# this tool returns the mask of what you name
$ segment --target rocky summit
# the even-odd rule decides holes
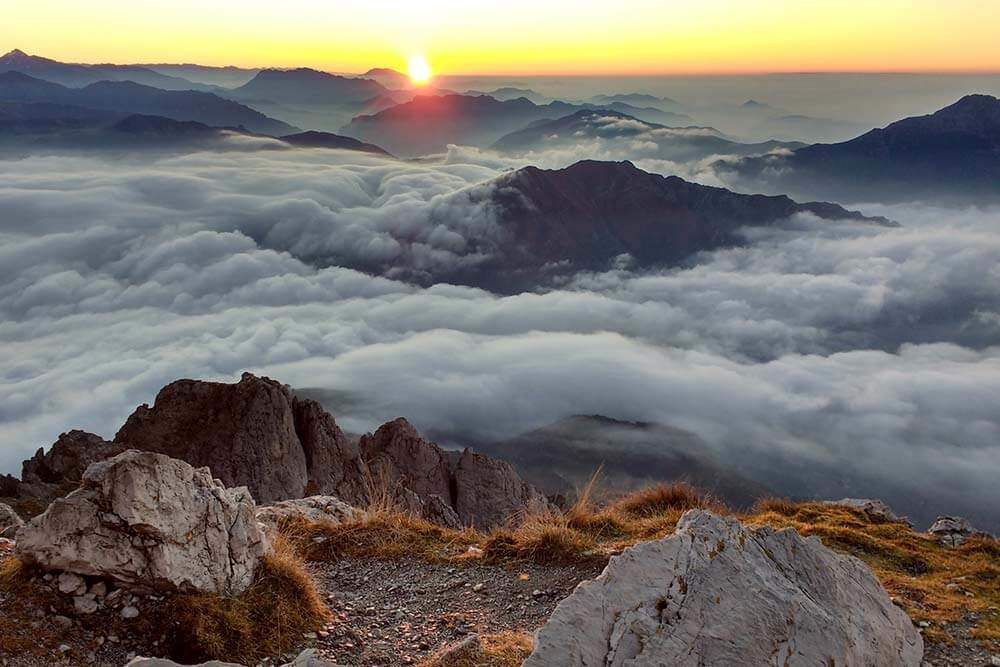
[[[37,514],[55,498],[75,488],[88,465],[129,449],[159,453],[207,469],[227,487],[246,487],[257,503],[266,504],[315,496],[332,496],[354,506],[366,506],[374,500],[389,500],[414,514],[444,526],[492,528],[515,513],[547,507],[545,496],[523,481],[508,463],[476,452],[447,452],[424,438],[402,417],[387,423],[356,442],[346,436],[335,420],[318,402],[297,397],[289,387],[271,379],[246,373],[234,384],[179,379],[160,390],[152,406],[142,404],[130,416],[111,442],[92,434],[74,430],[62,435],[48,452],[41,450],[24,464],[22,480],[8,479],[9,495]]]

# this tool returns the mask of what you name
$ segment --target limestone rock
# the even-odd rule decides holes
[[[892,509],[883,500],[873,499],[844,498],[844,499],[833,501],[825,501],[824,504],[848,507],[861,511],[869,517],[877,521],[890,522],[900,522],[912,526],[912,524],[904,517],[900,517],[894,513]]]
[[[697,665],[897,665],[907,667],[921,665],[923,641],[904,612],[896,607],[867,566],[858,559],[828,550],[817,537],[802,538],[794,530],[748,529],[735,520],[694,509],[683,516],[674,535],[660,540],[642,543],[613,558],[598,579],[582,583],[557,608],[537,637],[536,648],[523,667]]]
[[[112,579],[128,586],[237,595],[250,585],[257,567],[268,546],[260,525],[255,521],[253,500],[245,488],[227,489],[204,468],[196,469],[184,462],[160,454],[131,450],[90,466],[84,474],[81,487],[53,503],[18,532],[17,552],[23,559],[47,569]]]
[[[987,535],[974,528],[968,520],[962,517],[946,516],[939,516],[930,527],[927,532],[933,536],[943,545],[953,548],[960,546],[964,541],[971,537]]]
[[[23,521],[13,509],[6,504],[0,503],[0,537],[13,539],[17,531],[24,523]]]
[[[258,507],[256,511],[257,520],[270,528],[276,529],[282,521],[295,518],[302,518],[312,522],[338,524],[354,519],[358,513],[354,508],[335,497],[329,496],[312,496],[306,498],[282,501],[266,506]]]
[[[480,528],[490,528],[501,524],[519,512],[540,512],[548,507],[548,502],[544,495],[522,480],[509,463],[466,449],[459,459],[454,471],[455,487],[455,509],[463,524]]]

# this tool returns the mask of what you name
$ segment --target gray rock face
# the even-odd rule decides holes
[[[256,511],[256,517],[259,522],[273,529],[278,528],[280,523],[290,519],[301,518],[318,523],[329,523],[338,524],[351,520],[359,514],[351,506],[332,496],[312,496],[305,498],[282,501],[271,505],[258,507]]]
[[[985,536],[986,534],[974,528],[968,520],[962,517],[946,516],[939,516],[927,531],[943,545],[955,548],[971,537],[980,536]]]
[[[131,450],[90,466],[84,473],[81,488],[53,502],[46,511],[25,525],[18,533],[17,552],[24,560],[48,569],[115,580],[128,586],[237,595],[251,584],[260,560],[269,547],[255,516],[255,504],[245,488],[227,489],[204,468],[196,469],[184,462],[160,454]]]
[[[614,557],[599,578],[580,584],[572,595],[561,602],[546,625],[538,632],[536,648],[523,667],[610,667],[730,665],[786,665],[919,666],[923,655],[923,641],[904,612],[895,606],[867,566],[855,558],[834,553],[814,537],[803,539],[793,530],[747,529],[734,519],[722,518],[702,510],[691,510],[682,517],[674,535],[661,540],[642,543]]]
[[[549,505],[547,499],[533,487],[523,481],[509,463],[466,449],[458,460],[454,470],[455,508],[461,522],[466,525],[483,528],[500,525],[518,512],[541,512]]]
[[[894,513],[892,509],[882,500],[873,499],[844,498],[844,499],[833,501],[825,501],[825,504],[849,507],[860,511],[864,513],[869,517],[877,521],[892,522],[901,522],[913,526],[905,517],[900,517]]]
[[[16,532],[24,523],[23,521],[13,509],[6,504],[0,503],[0,538],[4,538],[13,539]]]

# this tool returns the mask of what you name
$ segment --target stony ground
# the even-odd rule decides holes
[[[542,625],[560,600],[571,592],[579,581],[596,576],[601,566],[546,567],[527,565],[511,568],[473,564],[431,564],[411,559],[390,562],[365,559],[318,565],[313,568],[318,582],[337,618],[331,626],[329,635],[317,638],[315,644],[323,656],[338,664],[353,665],[391,665],[416,663],[442,646],[459,640],[471,633],[491,633],[503,630],[533,630]]]
[[[510,567],[485,565],[473,557],[460,563],[434,564],[411,558],[390,561],[364,558],[346,558],[336,562],[312,563],[309,567],[335,616],[333,623],[313,636],[304,636],[300,646],[288,656],[275,656],[277,662],[306,647],[316,647],[324,658],[341,665],[414,665],[440,648],[474,633],[492,633],[507,629],[532,631],[544,623],[558,602],[571,592],[579,581],[596,576],[602,568],[599,564],[564,566],[519,565]],[[90,666],[120,667],[135,654],[158,654],[157,639],[139,631],[139,621],[123,621],[113,604],[94,615],[74,617],[71,611],[38,601],[30,603],[0,597],[0,623],[16,610],[25,640],[35,643],[31,651],[0,655],[0,664],[5,667]],[[991,656],[969,633],[978,618],[973,615],[946,628],[956,640],[952,645],[927,643],[924,663],[931,667],[995,667],[1000,664],[1000,656]],[[155,598],[132,598],[138,608],[147,611],[158,602]],[[0,560],[6,555],[0,547]],[[51,585],[40,580],[38,586]]]

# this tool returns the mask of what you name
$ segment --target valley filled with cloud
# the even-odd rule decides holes
[[[433,276],[486,262],[504,231],[489,194],[504,171],[528,164],[557,168],[582,158],[631,159],[641,168],[723,186],[707,161],[663,162],[654,147],[601,139],[515,156],[455,145],[442,155],[412,163],[344,151],[291,149],[266,139],[233,136],[227,151],[158,154],[74,152],[3,159],[0,206],[0,472],[16,472],[20,461],[72,426],[110,437],[140,399],[151,403],[157,389],[180,376],[231,381],[246,369],[334,396],[329,407],[345,429],[359,433],[401,414],[448,445],[505,438],[577,413],[665,423],[694,432],[719,454],[766,484],[780,484],[790,460],[803,471],[791,492],[804,496],[869,495],[927,511],[961,513],[996,529],[1000,468],[1000,209],[907,204],[850,206],[899,222],[900,228],[821,220],[802,214],[774,227],[746,229],[742,246],[702,253],[674,269],[634,270],[627,257],[603,271],[579,272],[533,291],[503,296],[473,287],[434,283]]]

